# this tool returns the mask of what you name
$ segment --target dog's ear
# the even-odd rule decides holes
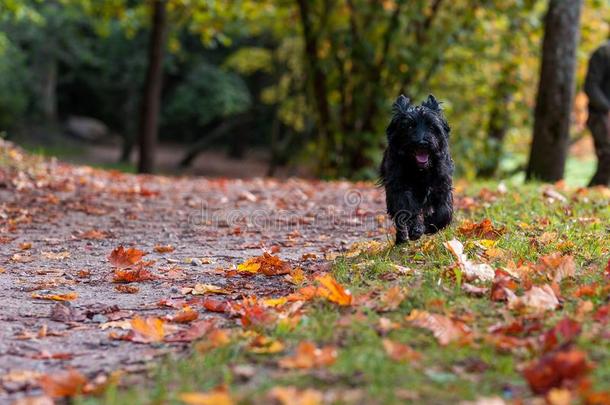
[[[440,104],[432,94],[430,94],[425,102],[422,103],[422,106],[426,107],[431,110],[438,113],[442,111]]]
[[[392,108],[394,114],[405,112],[406,112],[410,105],[410,99],[406,97],[407,96],[401,94],[396,100],[393,105]]]

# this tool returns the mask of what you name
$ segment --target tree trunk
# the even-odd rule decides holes
[[[148,64],[142,100],[139,134],[139,153],[138,171],[141,173],[151,173],[154,169],[158,127],[158,121],[160,106],[163,72],[163,65],[165,42],[166,20],[166,4],[165,0],[153,0],[152,26],[149,47]]]
[[[313,30],[312,18],[310,7],[310,0],[297,0],[299,8],[303,32],[305,47],[305,57],[307,62],[315,106],[317,113],[317,126],[319,141],[320,139],[319,148],[320,152],[318,174],[323,174],[330,167],[329,154],[334,153],[334,143],[332,138],[331,119],[326,80],[326,76],[320,65],[318,54],[318,45],[317,37]]]
[[[569,142],[570,118],[575,86],[576,53],[579,37],[580,16],[582,5],[582,0],[550,0],[545,22],[545,31],[543,43],[541,72],[535,113],[534,134],[526,176],[527,180],[535,179],[552,182],[557,181],[563,178]]]

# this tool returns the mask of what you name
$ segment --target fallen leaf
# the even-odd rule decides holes
[[[164,321],[159,318],[150,317],[146,318],[136,317],[130,321],[131,327],[131,331],[123,339],[141,343],[152,343],[163,342],[165,335],[165,328]]]
[[[154,248],[155,252],[160,253],[170,253],[174,251],[176,249],[171,245],[156,245]]]
[[[182,294],[202,295],[209,294],[229,294],[229,291],[221,287],[211,284],[197,284],[192,288],[186,288],[182,290]]]
[[[518,297],[511,291],[507,289],[506,290],[509,308],[515,310],[524,310],[538,313],[556,309],[559,305],[558,299],[554,291],[550,285],[546,284],[541,287],[537,286],[533,286],[530,290],[526,291],[523,296]]]
[[[126,249],[122,246],[120,246],[113,250],[109,256],[108,259],[113,266],[120,268],[129,267],[141,261],[145,253],[139,249],[133,248]]]
[[[179,394],[179,399],[184,403],[188,405],[233,405],[234,402],[230,396],[226,391],[222,390],[217,390],[205,393],[197,392],[191,392],[183,393]]]
[[[406,294],[402,288],[398,286],[392,286],[381,295],[380,300],[381,303],[380,308],[383,311],[392,311],[397,309],[405,298]]]
[[[120,285],[115,286],[115,289],[120,292],[123,293],[133,294],[139,292],[139,288],[136,286],[128,285],[124,284],[120,284]]]
[[[262,335],[257,335],[252,339],[248,345],[248,351],[252,353],[259,354],[275,354],[284,351],[285,347],[283,343],[276,339],[270,338],[266,336]]]
[[[196,320],[199,316],[198,312],[194,310],[190,307],[186,306],[176,313],[174,315],[170,316],[168,320],[175,323],[189,323]]]
[[[38,383],[46,395],[54,398],[69,397],[74,396],[80,393],[87,382],[87,379],[84,375],[77,371],[72,369],[73,370],[61,371],[56,371],[51,374],[45,374],[39,378]]]
[[[291,269],[289,264],[283,261],[278,257],[265,252],[264,252],[262,256],[251,258],[242,264],[238,265],[237,270],[241,272],[252,273],[256,273],[260,272],[268,276],[287,274],[289,273]]]
[[[70,257],[70,253],[68,251],[64,251],[56,253],[52,252],[42,252],[41,255],[51,260],[63,260],[69,257]]]
[[[60,301],[70,301],[74,300],[78,298],[78,294],[73,292],[69,293],[61,294],[40,294],[34,293],[30,296],[35,299],[47,300]]]
[[[280,359],[279,366],[283,368],[294,369],[308,369],[316,367],[323,367],[333,365],[337,358],[337,348],[330,346],[319,348],[312,342],[303,341],[299,343],[294,354],[290,356]]]
[[[281,387],[278,386],[271,389],[267,395],[270,401],[274,401],[282,405],[319,405],[323,404],[323,394],[319,391],[311,388],[300,390],[293,386]]]
[[[566,317],[561,320],[552,328],[546,332],[543,338],[543,346],[545,351],[549,351],[555,349],[556,347],[564,344],[573,342],[580,334],[582,330],[580,323],[567,317]]]
[[[231,341],[231,337],[230,332],[224,329],[212,329],[207,335],[205,340],[203,340],[195,345],[195,349],[200,353],[205,353],[212,349],[222,347],[228,345]]]
[[[341,306],[349,306],[352,302],[352,296],[350,291],[346,289],[337,282],[332,275],[326,273],[325,275],[317,277],[316,280],[320,285],[317,290],[317,295],[337,304]]]
[[[414,309],[406,319],[408,321],[415,326],[426,329],[432,332],[434,336],[441,345],[447,345],[452,342],[459,341],[466,341],[469,336],[470,332],[466,325],[460,322],[455,321],[443,315],[430,313],[426,311]]]
[[[201,338],[211,331],[214,326],[214,321],[210,320],[199,320],[191,323],[189,328],[181,331],[175,334],[165,338],[165,342],[190,342]]]
[[[417,361],[421,359],[422,355],[411,348],[411,347],[405,344],[397,342],[387,339],[383,339],[382,342],[385,351],[388,356],[393,360],[397,362],[406,362]]]
[[[495,274],[490,265],[484,263],[476,264],[470,261],[464,253],[462,243],[455,239],[452,240],[444,243],[444,245],[456,258],[459,266],[466,280],[469,281],[477,280],[488,281],[493,280]]]
[[[561,387],[566,381],[579,380],[585,376],[590,371],[591,367],[588,362],[585,353],[576,349],[570,349],[568,350],[548,353],[538,360],[531,363],[523,370],[523,374],[533,392],[537,394],[545,394],[553,388]]]
[[[536,270],[542,274],[546,274],[554,281],[558,283],[562,281],[565,278],[575,276],[576,267],[573,256],[569,255],[562,256],[561,253],[557,252],[549,255],[540,257],[536,266]]]
[[[116,268],[113,273],[113,282],[118,283],[125,283],[140,282],[144,281],[153,280],[156,278],[150,271],[143,266],[143,263],[139,263],[130,267]]]
[[[469,220],[465,220],[458,229],[458,234],[468,237],[472,237],[484,239],[496,239],[505,233],[505,227],[500,227],[498,228],[494,227],[490,219],[487,218],[478,223],[473,222]]]

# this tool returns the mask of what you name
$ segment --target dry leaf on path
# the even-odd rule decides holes
[[[74,300],[78,298],[78,294],[73,292],[69,293],[61,294],[40,294],[34,293],[30,296],[35,299],[47,300],[60,301],[70,301]]]
[[[87,378],[78,371],[71,369],[73,370],[60,371],[56,371],[51,374],[45,374],[39,378],[38,382],[45,394],[54,398],[68,397],[76,395],[80,393],[87,382]]]
[[[109,256],[108,259],[113,266],[120,268],[128,267],[137,263],[140,262],[145,254],[144,252],[138,249],[134,248],[125,249],[123,246],[119,246],[119,247],[113,250]]]

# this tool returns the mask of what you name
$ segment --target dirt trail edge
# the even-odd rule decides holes
[[[115,370],[137,371],[160,355],[186,349],[188,342],[145,344],[117,339],[123,332],[120,322],[138,317],[164,317],[176,313],[176,308],[161,303],[202,298],[183,293],[197,284],[210,284],[226,290],[227,294],[213,296],[216,300],[228,302],[250,296],[265,297],[285,296],[296,288],[284,276],[246,275],[231,270],[248,259],[267,251],[310,274],[327,266],[327,260],[359,240],[388,240],[388,224],[385,218],[382,190],[369,183],[327,182],[296,180],[278,181],[270,179],[233,180],[132,175],[33,159],[0,139],[0,286],[3,308],[0,312],[0,404],[18,397],[38,393],[37,376],[74,367],[91,379],[109,374]],[[115,283],[108,255],[120,245],[144,250],[154,279],[127,284]],[[214,319],[228,327],[241,321],[221,313],[211,312],[200,305],[193,305],[201,320]],[[172,252],[158,253],[163,249],[156,246],[174,247]],[[176,329],[189,329],[188,325],[176,325]]]

